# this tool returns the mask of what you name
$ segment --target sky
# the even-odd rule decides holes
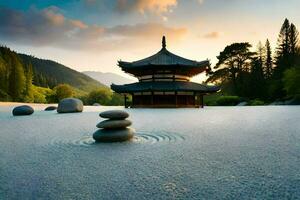
[[[267,38],[271,41],[272,47],[276,48],[276,41],[282,23],[286,17],[298,27],[300,27],[299,0],[0,0],[0,44],[5,45],[18,52],[29,54],[41,58],[54,60],[78,71],[91,71],[112,72],[129,78],[117,65],[117,60],[133,61],[148,57],[161,49],[161,39],[164,34],[167,39],[167,50],[186,58],[199,61],[209,59],[213,66],[217,61],[216,56],[228,45],[235,42],[251,42],[254,50],[259,41],[265,42]],[[194,77],[194,81],[199,82],[204,79],[204,75]]]

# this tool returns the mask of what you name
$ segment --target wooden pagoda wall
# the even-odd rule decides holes
[[[152,91],[151,95],[138,95],[132,94],[132,103],[131,107],[136,108],[196,108],[203,107],[203,94],[183,95],[178,95],[176,92],[175,95],[155,94]],[[129,107],[128,102],[125,101],[126,105],[125,106]]]

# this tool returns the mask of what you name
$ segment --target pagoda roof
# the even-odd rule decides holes
[[[172,53],[166,49],[166,43],[165,36],[163,36],[162,44],[162,48],[160,51],[155,54],[151,56],[137,61],[131,62],[119,61],[118,64],[121,68],[126,69],[130,69],[139,67],[150,66],[161,66],[159,67],[166,66],[177,66],[196,67],[205,68],[209,66],[209,60],[205,60],[200,62],[192,60],[187,59],[179,56]]]
[[[126,93],[154,91],[167,91],[165,92],[172,91],[176,91],[193,92],[210,93],[217,92],[220,88],[217,86],[210,86],[192,82],[174,81],[169,82],[161,81],[158,81],[154,82],[139,82],[130,84],[120,85],[111,84],[111,89],[118,93]]]

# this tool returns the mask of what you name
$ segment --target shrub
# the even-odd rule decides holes
[[[99,103],[101,105],[108,105],[112,98],[112,93],[109,89],[105,88],[99,88],[99,89],[91,91],[88,95],[86,100],[87,102],[87,104],[91,105],[95,103]]]
[[[300,68],[292,68],[285,71],[283,80],[284,84],[284,88],[286,91],[288,95],[298,98],[300,95]]]
[[[62,99],[66,98],[73,97],[74,93],[73,89],[70,85],[66,84],[60,84],[53,89],[55,93],[56,97],[56,100],[59,101]]]
[[[109,105],[115,106],[119,106],[124,105],[124,97],[120,94],[114,92],[112,95],[111,101],[110,101]]]
[[[0,89],[0,101],[11,101],[11,97],[4,91]]]
[[[32,91],[33,93],[34,102],[37,103],[47,103],[51,102],[50,100],[50,96],[51,98],[54,94],[54,91],[49,88],[40,87],[36,86],[33,85]]]
[[[250,106],[260,106],[265,105],[265,102],[258,99],[256,99],[251,101],[247,104]]]
[[[237,96],[223,96],[219,97],[216,101],[216,105],[219,106],[234,106],[238,104],[241,100],[241,98]]]

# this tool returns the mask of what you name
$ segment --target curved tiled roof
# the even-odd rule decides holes
[[[193,91],[197,92],[210,93],[217,92],[220,88],[216,86],[211,86],[190,82],[175,81],[167,82],[159,81],[161,82],[139,82],[130,84],[120,85],[111,84],[111,89],[118,93],[128,93],[137,92],[156,91]]]
[[[200,62],[187,59],[174,54],[170,52],[166,49],[162,48],[159,52],[147,58],[140,60],[132,62],[127,62],[119,61],[119,66],[122,67],[135,67],[151,65],[156,65],[160,66],[167,65],[165,66],[172,65],[190,66],[197,67],[209,66],[209,61],[207,60]]]
[[[192,60],[187,59],[174,54],[167,50],[166,47],[165,39],[163,36],[163,41],[162,48],[160,51],[153,55],[149,57],[137,61],[131,62],[118,61],[120,67],[129,68],[133,68],[143,66],[151,66],[149,65],[156,66],[154,65],[161,66],[167,66],[178,65],[182,66],[199,67],[204,67],[209,66],[209,60],[202,61],[200,62]]]

